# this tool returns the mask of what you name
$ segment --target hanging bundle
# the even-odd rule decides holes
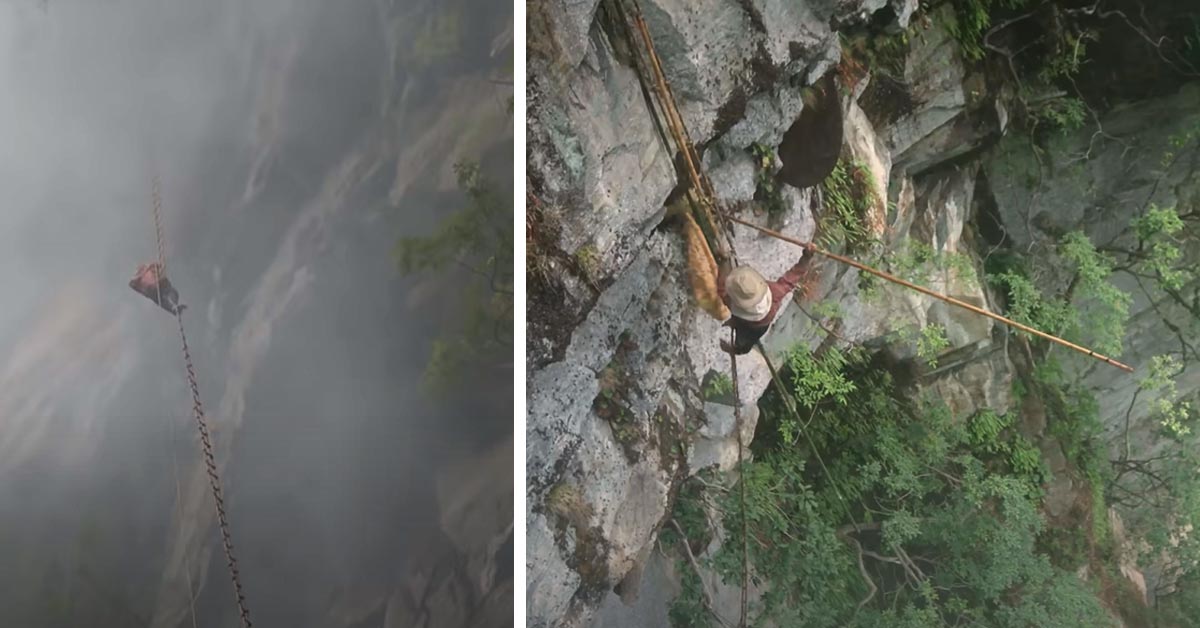
[[[717,286],[718,270],[717,264],[701,228],[689,211],[682,211],[684,236],[686,244],[688,277],[694,297],[701,308],[717,320],[724,321],[730,318],[731,313],[720,297]]]

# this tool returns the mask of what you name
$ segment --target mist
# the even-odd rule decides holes
[[[2,0],[0,7],[0,447],[0,626],[192,626],[238,624],[199,452],[175,319],[126,285],[137,265],[157,258],[150,194],[153,177],[161,179],[168,273],[188,308],[184,318],[222,474],[245,593],[256,626],[402,626],[409,575],[444,562],[470,564],[476,591],[448,605],[483,608],[511,575],[511,496],[512,371],[496,373],[448,399],[432,399],[420,385],[433,338],[454,331],[455,277],[401,277],[388,254],[398,236],[425,233],[462,203],[450,165],[469,158],[511,193],[512,120],[504,105],[512,90],[487,78],[511,63],[512,8],[485,2],[261,0],[251,2]],[[417,56],[411,42],[431,27],[453,48]],[[511,609],[485,621],[511,625]]]

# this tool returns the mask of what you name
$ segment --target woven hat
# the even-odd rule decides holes
[[[772,303],[772,297],[767,282],[757,271],[748,266],[740,266],[729,273],[726,279],[725,286],[730,311],[735,316],[744,320],[755,322],[763,320],[769,313]]]

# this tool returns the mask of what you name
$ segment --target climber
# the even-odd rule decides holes
[[[133,279],[129,281],[129,286],[141,294],[145,296],[173,315],[182,312],[187,306],[179,303],[179,295],[168,279],[162,272],[162,265],[154,261],[154,263],[139,265]]]
[[[768,283],[753,267],[743,265],[731,270],[728,261],[720,263],[717,284],[720,296],[733,315],[723,324],[736,332],[732,347],[724,338],[720,342],[721,350],[738,355],[749,353],[761,337],[765,334],[784,303],[784,299],[792,292],[805,276],[812,259],[812,255],[804,255],[796,264],[777,280]]]

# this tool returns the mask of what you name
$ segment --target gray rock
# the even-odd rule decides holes
[[[630,69],[617,63],[603,36],[593,35],[593,44],[570,81],[568,102],[554,101],[564,93],[545,98],[545,109],[537,113],[552,124],[539,126],[542,137],[531,140],[531,161],[560,167],[540,169],[549,195],[542,200],[560,208],[561,238],[559,245],[566,252],[575,253],[588,246],[602,276],[628,263],[661,213],[663,201],[674,183],[674,173],[668,154],[647,111],[636,76]]]
[[[739,150],[732,153],[728,158],[718,162],[714,158],[716,151],[710,150],[705,156],[706,171],[717,195],[722,199],[730,203],[748,202],[753,199],[756,191],[756,175],[759,169],[754,159],[747,151]]]
[[[955,124],[955,120],[965,113],[967,105],[967,95],[962,85],[966,75],[957,42],[941,27],[922,29],[910,39],[911,49],[905,63],[905,80],[915,107],[889,127],[886,141],[897,167],[905,167],[912,175],[944,158],[939,151],[946,148],[960,150],[953,142],[968,133]],[[942,7],[931,17],[936,23],[946,19],[944,14],[954,10],[947,5]]]
[[[1174,150],[1170,141],[1200,124],[1200,89],[1192,84],[1175,95],[1113,112],[1101,120],[1106,136],[1097,135],[1092,128],[1051,137],[1042,157],[1044,168],[1038,168],[1027,138],[1007,136],[983,162],[1007,241],[1014,249],[1048,256],[1055,241],[1066,231],[1081,229],[1094,243],[1122,245],[1131,237],[1130,220],[1151,203],[1165,208],[1196,199],[1197,157],[1195,143]],[[1154,356],[1179,350],[1179,339],[1162,322],[1160,312],[1180,321],[1188,316],[1178,305],[1158,296],[1153,303],[1130,277],[1118,273],[1113,282],[1133,295],[1123,354],[1114,357],[1143,370]],[[1086,375],[1088,387],[1097,392],[1101,421],[1110,432],[1124,431],[1125,411],[1130,408],[1139,378],[1093,360],[1069,361]],[[1154,446],[1155,425],[1144,424],[1154,396],[1141,395],[1131,414],[1135,450]],[[1184,396],[1200,391],[1200,369],[1193,367],[1179,377],[1179,393]],[[1162,171],[1163,154],[1182,149],[1173,169]],[[1053,287],[1065,277],[1047,276],[1045,285]],[[1184,251],[1188,258],[1200,262],[1200,250]]]
[[[748,100],[741,118],[716,142],[716,147],[728,150],[740,150],[745,149],[756,143],[766,146],[778,146],[788,128],[799,116],[804,107],[799,87],[784,86],[777,89],[757,94]]]
[[[551,37],[561,55],[560,64],[569,67],[575,67],[583,57],[587,49],[588,37],[599,0],[555,0],[557,1],[538,3],[537,8],[544,13],[549,22],[550,32],[537,34]]]
[[[742,454],[746,460],[750,459],[749,445],[753,438],[759,415],[759,410],[756,404],[744,404],[740,412],[741,430],[735,430],[734,410],[732,406],[710,403],[706,403],[705,413],[708,423],[699,430],[699,435],[689,453],[688,467],[692,474],[708,468],[715,467],[722,471],[730,471],[736,467],[738,460],[738,432],[740,431],[744,449]]]
[[[649,556],[634,603],[627,605],[620,597],[611,593],[605,596],[597,611],[595,619],[591,625],[595,628],[659,628],[669,625],[668,615],[671,604],[680,593],[681,588],[673,559],[665,557],[656,551]]]
[[[915,11],[919,8],[919,0],[890,0],[890,4],[897,17],[897,26],[901,29],[908,28],[910,20]]]
[[[545,204],[561,215],[561,248],[569,253],[591,245],[598,259],[603,290],[572,335],[560,361],[531,370],[527,395],[527,608],[530,626],[663,625],[667,595],[675,578],[653,553],[655,531],[667,515],[669,490],[684,473],[712,466],[730,470],[738,454],[732,406],[700,401],[700,386],[708,372],[729,373],[730,359],[717,345],[729,332],[691,303],[679,234],[653,230],[676,178],[630,69],[618,63],[605,35],[593,27],[585,52],[555,92],[547,79],[533,78],[529,128],[529,172],[539,183]],[[725,133],[707,149],[703,162],[721,203],[736,205],[754,198],[757,167],[746,149],[750,144],[776,145],[802,108],[798,87],[825,72],[841,54],[829,22],[882,8],[887,2],[661,0],[643,4],[646,19],[694,142],[704,144],[721,130]],[[893,140],[910,147],[960,113],[966,101],[952,74],[922,84],[929,93],[945,92],[913,113],[903,129],[875,130],[854,104],[847,107],[846,142],[855,157],[869,165],[883,199],[894,179],[902,202],[890,218],[882,204],[873,218],[887,244],[913,237],[947,251],[959,250],[974,178],[962,171],[918,183],[893,175]],[[840,333],[853,343],[885,337],[902,325],[932,321],[958,325],[951,334],[954,347],[980,348],[991,328],[935,308],[927,297],[897,292],[871,303],[860,300],[857,272],[825,262],[816,297],[836,300],[846,313]],[[735,225],[733,241],[741,260],[771,278],[780,276],[806,253],[796,246]],[[817,190],[782,187],[783,212],[773,217],[745,211],[740,215],[806,242],[816,235]],[[790,300],[762,344],[776,364],[796,345],[816,346],[826,335]],[[748,445],[758,419],[756,403],[772,379],[762,356],[755,352],[738,358],[738,387],[743,406],[743,436]],[[971,373],[950,392],[1002,403],[1003,366],[972,353],[956,366]],[[553,488],[564,483],[577,488],[582,515],[566,523],[546,503]],[[621,411],[612,410],[603,392],[616,372],[628,374],[617,389]],[[679,461],[672,446],[680,425],[699,432],[683,443],[687,459]],[[739,92],[746,102],[736,119],[718,121],[720,112]],[[735,611],[738,588],[710,583]],[[985,294],[947,281],[959,294],[984,302]],[[611,590],[619,584],[629,608]]]

